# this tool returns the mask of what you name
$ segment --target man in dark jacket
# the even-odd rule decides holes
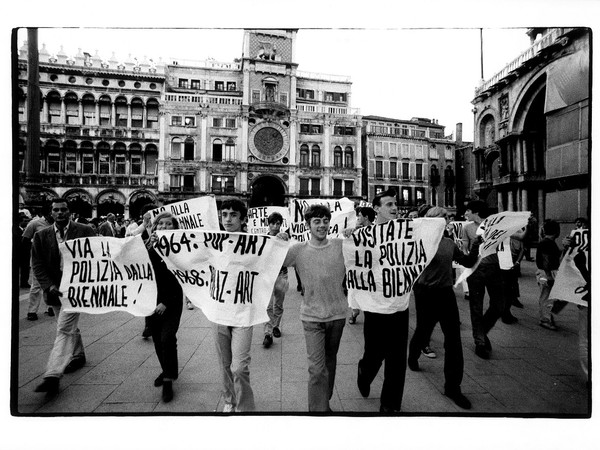
[[[51,215],[54,220],[54,225],[45,228],[35,233],[33,240],[32,255],[32,270],[40,285],[46,294],[46,302],[51,306],[58,317],[57,322],[57,333],[53,348],[49,357],[43,383],[35,388],[35,392],[45,392],[49,395],[58,394],[59,380],[63,373],[70,373],[82,367],[86,363],[83,344],[78,327],[79,313],[72,313],[62,312],[60,298],[63,294],[59,291],[62,275],[62,260],[58,243],[79,238],[96,236],[93,229],[87,225],[81,224],[71,221],[69,208],[66,200],[60,198],[52,200]]]

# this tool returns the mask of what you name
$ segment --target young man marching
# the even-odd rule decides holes
[[[338,350],[348,309],[347,301],[343,288],[345,269],[342,248],[343,239],[327,239],[331,216],[330,208],[323,205],[311,205],[303,215],[310,230],[310,237],[308,241],[296,244],[291,247],[284,262],[284,266],[294,266],[303,282],[304,293],[300,310],[305,336],[309,366],[308,397],[309,412],[331,412],[329,401],[333,394]],[[280,232],[279,237],[286,238],[286,234]]]

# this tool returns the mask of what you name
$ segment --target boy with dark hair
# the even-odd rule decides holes
[[[252,326],[244,327],[227,326],[214,323],[213,327],[215,342],[221,370],[223,386],[224,407],[223,413],[254,411],[255,407],[254,397],[250,382],[250,374],[249,369],[251,358]],[[227,199],[221,203],[221,222],[225,232],[241,232],[247,219],[247,208],[244,203],[237,199]]]
[[[280,325],[283,312],[283,304],[285,296],[289,286],[288,277],[288,272],[287,267],[282,267],[276,280],[269,304],[267,308],[267,313],[269,317],[269,321],[265,323],[263,346],[268,349],[273,343],[273,337],[279,338],[281,335]],[[279,234],[283,220],[282,215],[277,212],[273,212],[267,218],[269,229],[268,235],[273,236]]]
[[[366,207],[361,207],[357,208],[356,212],[357,216],[357,227],[368,226],[372,225],[375,219],[376,215],[375,211],[373,208],[365,206]]]
[[[310,230],[310,240],[292,245],[284,262],[284,266],[294,266],[303,281],[304,294],[300,310],[305,336],[309,365],[308,398],[309,412],[331,412],[329,401],[333,395],[338,351],[348,307],[343,288],[345,269],[342,248],[343,239],[328,239],[331,215],[330,209],[323,205],[311,205],[303,216]],[[287,239],[286,233],[279,233],[279,237]]]
[[[555,241],[560,233],[560,227],[558,223],[553,220],[546,220],[542,227],[543,239],[539,242],[536,254],[536,263],[537,269],[536,274],[536,278],[541,290],[539,300],[540,326],[553,331],[557,330],[552,313],[552,308],[554,301],[549,299],[550,292],[554,284],[555,276],[560,264],[561,252]]]

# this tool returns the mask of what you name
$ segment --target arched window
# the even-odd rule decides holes
[[[194,149],[195,145],[194,141],[191,137],[187,137],[184,143],[184,160],[189,161],[194,160]]]
[[[344,160],[345,160],[344,164],[346,168],[353,168],[354,166],[353,149],[349,146],[348,145],[345,149],[344,156]]]
[[[343,167],[343,161],[342,150],[340,146],[336,146],[334,149],[334,167],[339,168]]]
[[[92,94],[85,94],[82,98],[83,120],[82,124],[87,125],[97,125],[96,110],[95,99]]]
[[[52,124],[61,124],[61,98],[59,93],[55,91],[51,91],[53,92],[48,93],[46,97],[46,101],[48,106],[48,112],[49,116],[47,121]]]
[[[223,145],[221,140],[216,138],[213,142],[212,149],[212,160],[216,162],[221,162],[223,159]]]
[[[439,170],[435,164],[432,164],[430,174],[430,182],[431,186],[435,186],[439,185],[440,179],[440,177]]]
[[[148,144],[145,148],[144,154],[145,158],[145,175],[155,175],[157,172],[157,165],[158,151],[157,147],[153,144]]]
[[[128,115],[127,99],[124,97],[119,97],[115,100],[116,112],[116,126],[123,127],[127,127]]]
[[[312,146],[311,151],[311,166],[314,167],[320,167],[321,157],[320,147],[316,144]]]
[[[235,144],[234,139],[230,138],[226,141],[225,146],[225,160],[230,161],[234,161],[235,159]]]
[[[99,98],[100,112],[100,119],[99,124],[102,126],[107,126],[111,125],[112,102],[110,96],[104,95]]]
[[[305,167],[309,166],[309,150],[307,145],[303,144],[300,148],[300,166],[304,166]]]
[[[181,139],[176,137],[172,139],[171,144],[171,159],[176,160],[180,160],[181,158],[181,149],[182,143]]]
[[[49,173],[58,173],[61,171],[60,150],[59,143],[55,140],[48,140],[45,146],[45,151],[46,155],[45,160],[46,160],[45,169],[43,166],[41,171],[45,171]]]
[[[448,165],[445,170],[445,182],[446,186],[453,186],[455,183],[455,179],[454,172],[452,166]]]
[[[97,147],[98,155],[98,161],[97,165],[98,169],[98,174],[104,175],[105,174],[110,174],[110,145],[105,141],[99,143]]]
[[[131,126],[140,128],[143,127],[143,112],[144,106],[142,100],[138,98],[134,98],[131,102]]]
[[[446,187],[445,192],[445,206],[450,207],[454,206],[454,189],[451,187]]]
[[[437,206],[437,191],[435,187],[432,187],[431,190],[431,205],[433,206]]]
[[[146,127],[152,129],[159,129],[159,105],[158,101],[154,98],[149,98],[146,103],[147,113],[147,120]]]
[[[77,96],[74,92],[70,92],[65,95],[64,99],[66,114],[66,124],[80,125],[79,112],[79,101]]]

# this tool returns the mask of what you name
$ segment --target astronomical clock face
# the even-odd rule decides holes
[[[279,123],[265,122],[257,125],[251,130],[249,138],[249,145],[251,153],[258,159],[267,162],[274,162],[279,160],[288,152],[289,146],[289,138],[287,132]]]

